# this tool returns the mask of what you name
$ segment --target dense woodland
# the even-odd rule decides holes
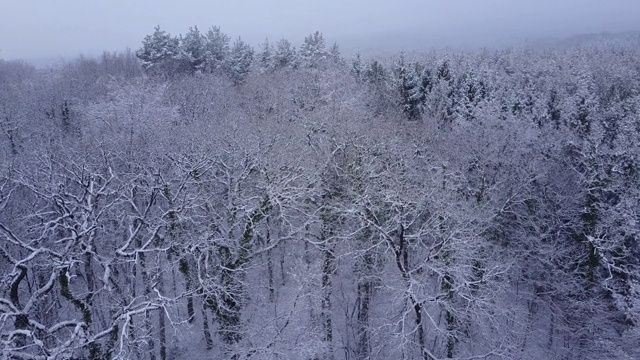
[[[494,50],[441,51],[384,58],[343,57],[337,45],[327,46],[322,33],[309,34],[297,49],[287,39],[254,48],[214,27],[202,33],[196,27],[176,38],[157,27],[138,50],[104,54],[98,58],[81,57],[53,68],[37,69],[21,61],[0,61],[0,350],[2,359],[426,359],[640,359],[640,38],[637,34],[594,36],[555,46]]]

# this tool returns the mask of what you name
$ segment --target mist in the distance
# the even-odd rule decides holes
[[[197,0],[178,3],[164,0],[150,1],[83,1],[75,0],[43,1],[15,1],[1,0],[0,5],[0,58],[9,59],[23,58],[30,59],[74,56],[80,53],[91,55],[98,54],[104,50],[112,51],[139,47],[144,36],[151,33],[157,24],[174,35],[187,32],[190,26],[198,25],[202,31],[215,24],[234,38],[239,36],[255,46],[266,37],[274,40],[284,37],[298,45],[307,34],[319,29],[330,42],[337,41],[347,53],[359,49],[365,52],[407,50],[424,50],[435,47],[494,46],[514,45],[525,40],[556,39],[584,33],[635,31],[640,30],[640,2],[633,0],[556,0],[528,1],[490,0],[427,1],[411,0],[396,2],[379,0],[327,1],[278,0],[274,1],[213,1]]]

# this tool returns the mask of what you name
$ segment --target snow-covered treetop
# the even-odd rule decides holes
[[[159,25],[156,26],[152,35],[147,35],[143,41],[143,47],[135,53],[142,61],[143,68],[148,69],[163,61],[174,57],[178,54],[179,44],[179,39],[171,36],[170,34],[161,29]]]

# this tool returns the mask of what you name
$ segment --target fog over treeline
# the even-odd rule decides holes
[[[351,56],[358,50],[364,53],[374,55],[384,52],[411,51],[426,51],[448,47],[467,48],[518,46],[525,41],[533,42],[562,39],[584,33],[640,31],[640,2],[633,0],[550,0],[528,1],[494,0],[460,0],[452,1],[430,0],[405,0],[400,3],[383,0],[352,0],[347,2],[335,0],[315,1],[308,0],[242,1],[194,0],[178,3],[166,0],[104,1],[59,0],[55,2],[41,0],[27,1],[1,0],[0,5],[0,57],[10,60],[22,59],[48,66],[62,59],[69,60],[81,53],[87,56],[98,56],[104,51],[119,51],[125,48],[137,49],[141,38],[157,25],[173,34],[184,33],[189,26],[199,25],[203,28],[213,25],[219,26],[234,39],[239,36],[256,48],[266,37],[274,40],[287,37],[295,46],[301,45],[306,34],[321,30],[328,41],[340,43],[343,51]]]
[[[40,70],[23,60],[0,60],[0,359],[334,359],[640,359],[640,66],[640,34],[633,32],[585,35],[562,41],[501,48],[450,49],[349,54],[318,30],[301,33],[299,44],[287,37],[262,37],[258,45],[225,32],[224,26],[193,26],[170,31],[162,26],[150,27],[131,50],[107,51],[98,56],[80,56]]]

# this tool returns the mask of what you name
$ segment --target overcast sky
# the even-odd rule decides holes
[[[406,34],[411,34],[411,41],[401,46],[423,49],[427,46],[463,45],[488,46],[526,39],[559,38],[582,33],[632,31],[640,30],[640,0],[340,0],[227,0],[191,0],[177,1],[155,0],[0,0],[0,59],[71,56],[81,53],[92,55],[126,48],[139,49],[143,36],[152,33],[156,24],[174,35],[186,32],[190,26],[197,25],[203,31],[212,25],[217,25],[234,38],[240,35],[249,42],[256,44],[265,37],[276,40],[284,36],[295,44],[300,43],[306,34],[316,30],[321,31],[329,41],[347,41],[349,47],[358,46],[359,41],[370,46],[379,37],[387,39],[387,43]]]

